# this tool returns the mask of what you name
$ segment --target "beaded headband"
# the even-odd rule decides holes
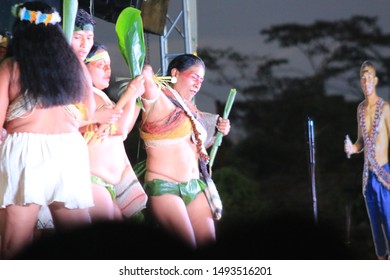
[[[49,14],[43,13],[40,11],[31,11],[26,9],[25,7],[21,8],[20,7],[21,4],[17,4],[12,7],[12,14],[16,17],[17,17],[22,21],[29,21],[38,25],[38,24],[43,23],[44,23],[46,27],[48,24],[55,24],[61,22],[61,17],[57,11],[54,12]]]
[[[106,51],[102,51],[104,52],[101,52],[92,56],[92,57],[85,59],[85,63],[89,63],[95,61],[97,61],[101,59],[108,59],[110,58],[108,52]]]
[[[76,26],[75,24],[74,31],[94,31],[94,26],[91,24],[85,24],[81,26]]]

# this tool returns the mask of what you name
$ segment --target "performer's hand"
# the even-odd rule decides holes
[[[142,75],[143,75],[145,80],[149,81],[153,81],[154,72],[152,67],[150,65],[146,64],[145,64],[143,68]]]
[[[134,90],[134,94],[137,98],[143,95],[145,91],[144,82],[145,82],[144,77],[142,74],[135,78],[128,84],[128,88],[132,88],[130,89]]]
[[[99,130],[100,125],[94,122],[92,125],[92,128],[94,135],[87,140],[87,144],[89,145],[93,145],[98,141],[100,143],[106,139],[109,135],[109,131],[110,127],[108,125],[104,130],[100,131]],[[90,125],[88,129],[91,129]]]
[[[7,131],[3,128],[1,129],[0,138],[0,145],[6,137],[7,135]]]
[[[101,123],[109,124],[117,122],[120,117],[121,117],[123,110],[121,109],[115,109],[113,105],[105,105],[97,110],[94,115],[94,122],[103,124]]]
[[[105,128],[102,132],[101,129],[100,131],[99,126],[98,126],[96,130],[96,133],[98,133],[98,139],[99,137],[100,141],[103,141],[109,137],[110,133],[110,127]]]
[[[225,136],[230,132],[230,128],[231,128],[229,119],[224,119],[221,117],[219,117],[218,122],[216,127],[219,132],[220,132]]]

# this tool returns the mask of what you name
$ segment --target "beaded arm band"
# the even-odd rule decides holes
[[[43,13],[40,11],[31,11],[26,9],[25,7],[21,8],[19,7],[23,4],[17,4],[12,7],[12,14],[16,17],[20,19],[22,21],[29,21],[38,25],[38,24],[43,23],[44,23],[46,27],[48,24],[55,24],[61,22],[61,17],[57,11],[54,12],[49,14]]]

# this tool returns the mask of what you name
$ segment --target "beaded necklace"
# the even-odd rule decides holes
[[[376,139],[379,132],[379,126],[382,109],[384,102],[382,98],[379,98],[377,102],[376,107],[374,118],[371,130],[369,133],[367,130],[364,114],[366,102],[362,103],[361,107],[359,109],[359,117],[361,129],[365,146],[365,157],[363,173],[363,190],[364,192],[366,187],[369,171],[369,165],[371,166],[373,171],[378,178],[378,179],[386,188],[390,190],[390,174],[380,166],[376,160],[375,145],[376,147]]]

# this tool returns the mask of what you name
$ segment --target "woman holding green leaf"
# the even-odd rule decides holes
[[[215,229],[212,212],[207,199],[203,191],[205,187],[205,181],[201,179],[199,163],[208,161],[205,143],[208,136],[203,123],[202,114],[191,101],[201,88],[205,73],[205,65],[199,57],[191,54],[183,54],[173,59],[169,65],[167,73],[171,76],[171,85],[162,90],[155,82],[156,78],[151,67],[146,65],[143,71],[143,75],[145,79],[145,93],[141,98],[145,110],[142,115],[141,130],[141,136],[144,141],[147,152],[145,182],[144,187],[149,197],[150,209],[159,224],[174,235],[179,237],[186,244],[193,248],[203,247],[215,241]],[[215,118],[212,131],[216,129],[226,136],[230,130],[229,119]]]
[[[122,216],[129,218],[140,211],[145,208],[147,197],[131,166],[125,150],[124,141],[132,129],[141,109],[135,105],[136,99],[144,93],[144,82],[142,74],[131,81],[122,95],[119,101],[115,105],[103,91],[105,89],[109,87],[111,72],[111,60],[105,45],[95,44],[88,55],[86,61],[87,67],[92,79],[94,95],[97,108],[94,114],[94,122],[92,125],[97,127],[102,126],[107,127],[100,136],[98,134],[98,141],[88,142],[90,163],[92,187],[95,205],[89,210],[93,222],[100,220],[121,220]],[[117,118],[113,119],[112,111],[117,105],[124,104],[119,110],[121,111]],[[110,124],[115,124],[115,131],[110,126]]]

